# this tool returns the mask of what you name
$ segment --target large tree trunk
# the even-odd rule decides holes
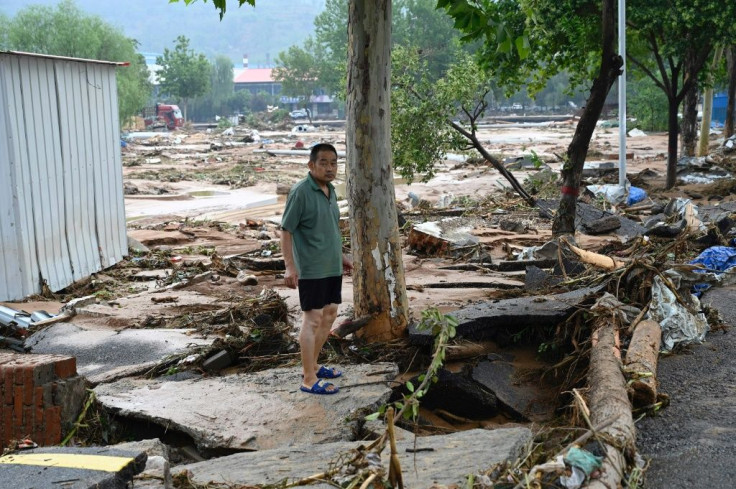
[[[595,320],[588,377],[589,393],[590,420],[593,426],[599,426],[611,423],[601,431],[605,456],[599,478],[590,481],[587,487],[593,489],[608,489],[620,487],[622,476],[626,467],[625,453],[633,453],[636,438],[636,434],[620,358],[620,352],[616,339],[617,321],[614,313],[602,314]]]
[[[727,139],[734,134],[734,120],[736,116],[736,45],[731,45],[728,50],[728,59],[727,63],[728,69],[728,77],[729,81],[728,86],[728,98],[726,112],[726,118],[724,130],[724,134]]]
[[[695,151],[697,136],[697,106],[699,95],[697,84],[695,82],[686,93],[683,103],[683,116],[681,124],[682,144],[682,148],[681,155],[691,157],[695,156]]]
[[[391,0],[355,0],[350,2],[348,30],[349,45],[348,56],[349,63],[347,97],[347,185],[350,207],[350,226],[354,264],[353,280],[355,317],[371,316],[371,321],[360,331],[363,337],[372,341],[389,340],[403,335],[408,321],[408,304],[396,213],[390,138],[390,86]]]
[[[571,142],[568,148],[562,170],[562,193],[558,211],[553,223],[553,235],[574,234],[575,226],[576,203],[584,164],[592,136],[606,99],[611,87],[621,72],[624,60],[614,52],[614,43],[615,39],[614,30],[614,0],[602,0],[602,59],[599,75],[594,81],[591,91]]]
[[[725,47],[721,44],[716,47],[709,75],[709,82],[707,87],[704,92],[704,97],[702,113],[701,129],[696,156],[704,156],[708,154],[709,144],[710,128],[712,116],[713,99],[714,91],[712,84],[715,70],[717,69],[720,63],[724,48]]]
[[[678,146],[677,148],[679,126],[678,121],[678,115],[679,101],[674,95],[668,94],[668,149],[667,164],[666,189],[670,189],[674,187],[676,180],[677,158]]]

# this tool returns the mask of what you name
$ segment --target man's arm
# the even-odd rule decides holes
[[[292,242],[292,236],[290,232],[282,228],[280,240],[282,255],[283,255],[286,272],[285,270],[284,281],[286,285],[291,288],[297,288],[298,284],[298,273],[294,262]]]
[[[343,272],[346,276],[347,275],[351,274],[353,269],[353,263],[351,259],[348,254],[343,254],[342,257],[343,268]]]

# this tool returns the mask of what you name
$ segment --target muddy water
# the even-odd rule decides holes
[[[142,195],[126,197],[125,202],[126,217],[128,221],[138,218],[160,215],[176,215],[182,218],[203,219],[206,215],[218,212],[233,211],[256,208],[278,203],[278,196],[248,189],[232,189],[206,188],[183,192],[174,196],[169,195],[159,196]]]
[[[443,367],[449,371],[455,373],[472,370],[476,364],[485,359],[489,355],[500,355],[505,359],[509,359],[509,363],[518,371],[525,372],[540,372],[551,365],[540,360],[535,346],[529,345],[523,345],[502,348],[495,343],[490,341],[479,343],[484,349],[484,354],[474,358],[454,361],[450,361]],[[418,427],[419,431],[436,432],[449,432],[466,430],[478,428],[495,428],[507,425],[528,425],[532,422],[521,422],[504,413],[504,407],[500,406],[501,410],[499,414],[480,419],[469,419],[455,416],[440,409],[434,410],[422,407],[419,412],[420,418],[430,425]],[[408,371],[399,375],[395,381],[403,383],[425,372],[421,371]],[[530,379],[508,379],[512,383]],[[539,392],[543,392],[547,389],[543,387]],[[535,384],[540,385],[535,379]]]

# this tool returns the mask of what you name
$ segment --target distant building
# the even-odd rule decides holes
[[[277,81],[273,79],[273,68],[245,68],[240,70],[235,71],[234,82],[234,87],[236,91],[241,90],[247,90],[254,94],[265,92],[272,96],[277,95],[281,92],[281,82]]]
[[[234,70],[234,86],[235,90],[249,90],[253,95],[263,92],[267,93],[272,96],[280,95],[282,87],[281,83],[273,78],[273,68],[251,68],[247,67]],[[323,94],[318,90],[319,94],[310,96],[310,100],[308,107],[315,115],[320,114],[324,115],[332,113],[333,97]],[[279,96],[279,102],[286,108],[290,110],[303,107],[303,101],[298,97]]]

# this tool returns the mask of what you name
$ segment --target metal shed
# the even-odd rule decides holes
[[[15,52],[0,52],[0,300],[17,300],[42,291],[44,286],[56,291],[120,261],[127,252],[116,80],[116,63]]]

